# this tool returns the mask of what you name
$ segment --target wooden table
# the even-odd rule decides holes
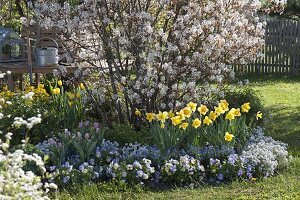
[[[30,69],[28,63],[24,62],[14,62],[12,63],[0,63],[0,71],[6,72],[9,71],[12,73],[8,74],[7,73],[8,83],[8,89],[12,91],[13,89],[14,91],[14,84],[13,77],[14,75],[18,75],[20,83],[19,85],[20,89],[23,89],[23,74],[28,73],[30,73]],[[48,74],[54,72],[52,71],[59,68],[59,65],[55,65],[43,67],[39,67],[34,64],[33,63],[32,71],[32,75],[34,72],[36,76],[36,80],[35,83],[37,87],[40,81],[40,74]],[[71,68],[75,69],[75,68],[70,66],[66,66],[68,70],[69,69]]]

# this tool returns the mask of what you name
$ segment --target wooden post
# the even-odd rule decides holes
[[[19,83],[19,88],[20,90],[24,90],[23,78],[23,74],[21,72],[19,75],[18,73]]]
[[[27,56],[28,70],[30,74],[30,85],[34,84],[33,83],[32,76],[32,63],[33,65],[32,61],[31,48],[30,34],[28,29],[26,33],[27,50]]]
[[[35,73],[35,78],[36,80],[35,85],[37,88],[40,83],[40,74],[39,73]]]
[[[8,89],[11,91],[15,90],[14,89],[13,77],[12,73],[8,74],[7,73],[8,85]]]

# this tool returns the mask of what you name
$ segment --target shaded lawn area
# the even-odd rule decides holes
[[[300,78],[287,78],[265,77],[247,77],[250,81],[250,86],[259,94],[263,104],[268,111],[270,115],[266,120],[266,133],[275,139],[280,140],[289,144],[289,150],[294,157],[290,165],[288,170],[274,177],[252,182],[247,182],[235,181],[229,185],[213,186],[205,186],[195,189],[188,189],[180,188],[163,192],[143,191],[129,189],[124,192],[115,191],[104,184],[85,186],[79,186],[72,192],[62,192],[56,198],[63,199],[80,199],[84,200],[89,199],[146,199],[150,200],[155,199],[250,199],[300,199],[300,121]]]
[[[262,102],[265,107],[269,112],[270,115],[266,122],[266,133],[271,136],[275,139],[280,140],[289,144],[289,149],[292,155],[300,155],[300,78],[277,78],[273,77],[257,78],[250,78],[251,86],[261,97]]]

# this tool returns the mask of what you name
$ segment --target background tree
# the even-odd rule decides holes
[[[86,0],[82,4],[75,6],[48,1],[44,3],[35,4],[34,12],[43,27],[57,30],[62,33],[62,38],[69,50],[71,59],[76,63],[86,63],[99,69],[100,78],[93,86],[93,99],[97,102],[95,106],[99,113],[105,113],[105,104],[113,107],[120,121],[124,121],[125,117],[131,122],[135,121],[134,110],[137,108],[152,112],[160,110],[170,110],[180,106],[191,100],[201,103],[213,95],[221,92],[216,85],[233,76],[231,65],[237,63],[245,64],[254,60],[264,43],[263,37],[265,29],[256,14],[261,4],[257,1],[224,1],[216,0],[204,1],[196,0],[188,1],[178,0],[174,1],[164,0],[159,1],[149,0],[126,1]],[[80,77],[81,73],[76,71],[75,76]]]

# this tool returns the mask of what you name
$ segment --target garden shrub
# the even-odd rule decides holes
[[[70,53],[68,59],[79,64],[86,63],[98,69],[99,79],[91,83],[89,97],[92,101],[97,112],[101,114],[104,123],[111,126],[111,118],[105,117],[106,113],[101,109],[101,105],[111,105],[110,112],[118,122],[128,121],[133,124],[137,124],[137,119],[134,115],[135,108],[149,112],[157,112],[161,110],[175,110],[192,100],[198,103],[218,91],[213,89],[226,79],[233,79],[232,64],[245,64],[254,60],[264,44],[264,23],[259,21],[257,13],[260,7],[259,1],[246,1],[234,0],[227,3],[213,0],[207,1],[194,0],[164,1],[148,0],[137,3],[124,1],[101,1],[87,1],[75,6],[71,6],[66,2],[63,6],[55,1],[36,2],[33,8],[36,19],[43,28],[54,29],[61,33],[61,37],[67,41],[66,46]],[[72,78],[83,79],[94,71],[78,69]],[[72,41],[68,38],[72,34]]]
[[[105,137],[107,140],[114,141],[118,142],[120,145],[123,145],[136,142],[144,144],[150,142],[150,133],[149,135],[147,128],[144,126],[140,126],[138,129],[140,130],[135,129],[133,126],[128,123],[125,123],[121,124],[117,124],[113,125],[113,127],[106,132]]]

